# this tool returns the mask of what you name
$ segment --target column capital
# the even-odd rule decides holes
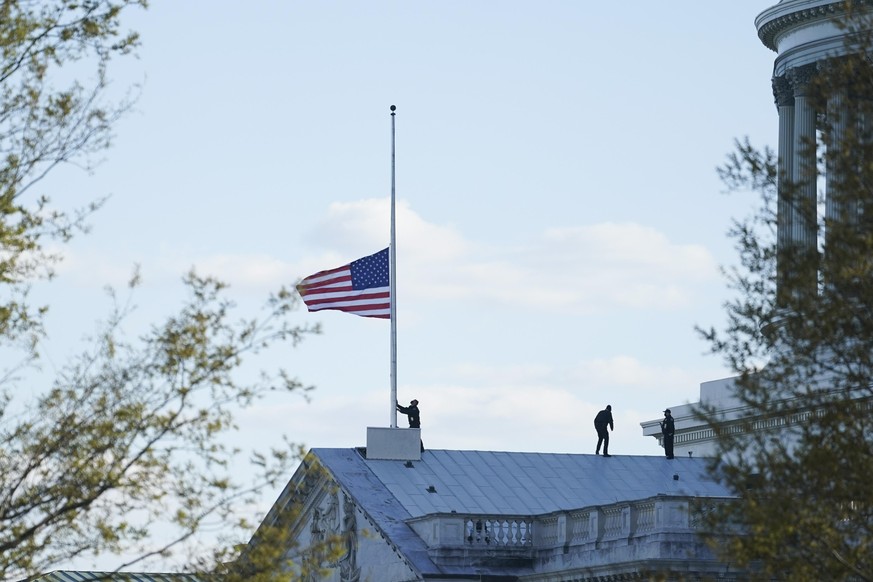
[[[785,77],[787,77],[793,91],[794,96],[804,96],[809,88],[813,80],[817,73],[817,68],[816,64],[793,68],[787,71]]]
[[[772,78],[772,86],[775,103],[777,107],[790,106],[794,105],[794,92],[790,82],[786,75]]]

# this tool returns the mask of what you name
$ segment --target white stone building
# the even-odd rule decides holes
[[[292,529],[296,546],[290,555],[298,564],[312,557],[314,547],[328,538],[340,539],[341,556],[317,561],[325,575],[313,579],[332,582],[487,581],[563,582],[645,580],[655,572],[667,572],[685,579],[742,579],[742,573],[718,561],[699,535],[703,513],[728,497],[727,491],[707,474],[705,460],[692,458],[669,460],[661,456],[620,456],[439,450],[418,452],[419,431],[408,429],[380,429],[390,433],[393,443],[369,439],[368,448],[312,449],[263,522],[269,526],[285,511],[297,511]]]
[[[824,173],[816,162],[816,150],[807,144],[816,143],[816,129],[830,117],[835,134],[845,130],[848,123],[855,123],[864,131],[873,132],[873,118],[856,113],[851,92],[847,90],[834,90],[826,105],[817,109],[807,93],[812,79],[828,61],[847,53],[847,31],[837,24],[837,18],[845,14],[845,2],[841,0],[782,0],[757,16],[755,23],[760,41],[777,54],[774,64],[772,83],[778,121],[778,161],[781,175],[798,186],[791,193],[792,199],[786,199],[786,189],[780,181],[777,214],[777,253],[790,248],[816,253],[820,242],[816,212],[819,189],[824,189],[824,216],[827,223],[850,220],[854,225],[863,210],[856,200],[840,200],[836,194],[840,177],[827,162]],[[712,405],[718,410],[721,422],[730,423],[740,418],[751,422],[754,430],[778,430],[778,421],[749,418],[749,413],[732,395],[732,378],[727,378],[701,383],[699,403],[670,406],[675,422],[674,448],[676,456],[711,456],[715,450],[714,431],[692,413],[697,404]],[[655,437],[663,445],[659,418],[642,423],[644,435]],[[816,288],[816,272],[802,274],[801,287]],[[856,3],[870,14],[870,3]],[[805,199],[805,204],[799,204],[798,199]]]

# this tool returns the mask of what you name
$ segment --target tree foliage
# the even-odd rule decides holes
[[[238,373],[247,358],[279,342],[295,343],[318,328],[292,326],[287,315],[296,307],[296,295],[282,288],[266,300],[263,313],[250,319],[238,316],[222,282],[190,272],[184,279],[189,298],[166,320],[131,340],[124,327],[131,303],[113,293],[114,310],[94,339],[45,386],[29,384],[35,376],[23,373],[38,362],[40,347],[47,338],[43,316],[48,306],[32,305],[27,292],[36,279],[50,279],[59,257],[46,249],[86,229],[85,221],[101,204],[99,198],[85,208],[66,209],[38,191],[44,177],[63,164],[91,169],[110,144],[114,124],[132,105],[127,97],[113,98],[108,93],[109,65],[135,52],[140,38],[122,27],[122,17],[133,8],[146,8],[146,0],[0,0],[0,347],[5,355],[19,353],[18,366],[6,362],[0,381],[0,579],[14,579],[50,569],[78,557],[111,553],[124,554],[119,569],[168,552],[203,532],[219,529],[231,542],[253,527],[237,509],[255,501],[254,494],[286,477],[299,452],[291,443],[253,455],[251,466],[239,476],[239,452],[225,436],[235,428],[235,414],[270,390],[303,390],[303,386],[283,369],[246,380]],[[235,556],[220,551],[215,555],[225,561]]]
[[[120,20],[122,11],[132,5],[145,6],[145,0],[94,1],[57,0],[53,2],[2,0],[0,4],[0,180],[0,241],[3,251],[0,261],[0,283],[4,284],[4,298],[0,304],[0,329],[3,339],[34,340],[41,329],[40,310],[30,308],[26,300],[26,283],[38,276],[50,276],[52,266],[59,258],[45,251],[46,239],[66,241],[79,229],[84,228],[84,217],[100,205],[99,199],[84,209],[64,211],[43,195],[28,196],[48,173],[62,164],[76,164],[88,168],[95,162],[94,156],[109,147],[113,123],[128,109],[129,101],[107,101],[108,68],[113,59],[131,54],[138,44],[138,35],[122,31]],[[75,68],[84,72],[65,82],[59,70]]]
[[[299,341],[308,330],[291,327],[283,318],[297,304],[291,292],[283,291],[269,299],[264,319],[236,322],[232,317],[232,303],[222,297],[222,283],[190,273],[185,280],[191,296],[177,314],[135,341],[126,340],[121,326],[127,311],[120,305],[95,342],[62,372],[49,391],[32,401],[26,414],[4,419],[0,427],[0,559],[5,573],[40,571],[76,556],[112,552],[133,556],[124,566],[167,551],[207,528],[219,526],[225,535],[238,535],[252,526],[238,515],[238,507],[255,501],[252,495],[286,477],[297,452],[291,445],[254,458],[249,480],[235,478],[237,450],[221,437],[234,427],[234,413],[270,389],[296,390],[302,386],[284,373],[242,384],[234,375],[246,355],[255,353],[280,340]],[[161,528],[159,538],[153,536],[155,526]]]
[[[801,197],[802,184],[781,172],[774,153],[740,141],[720,173],[730,190],[753,190],[761,194],[761,205],[748,218],[735,223],[732,232],[739,255],[739,266],[726,272],[737,297],[725,306],[728,318],[725,331],[702,330],[714,353],[720,354],[735,372],[735,412],[704,405],[699,411],[716,431],[718,451],[712,468],[740,498],[712,516],[712,525],[722,532],[745,531],[721,549],[730,563],[756,568],[762,579],[819,580],[873,580],[873,304],[873,96],[873,74],[870,12],[863,3],[849,3],[837,23],[846,31],[847,54],[819,67],[808,92],[819,115],[817,138],[801,146],[815,157],[818,173],[827,177],[814,208]],[[779,243],[778,220],[787,207],[808,218],[816,230],[818,245],[812,252]]]

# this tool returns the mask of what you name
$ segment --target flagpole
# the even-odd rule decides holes
[[[396,343],[397,329],[396,306],[396,245],[395,222],[395,195],[396,191],[395,170],[395,117],[396,105],[391,105],[391,188],[390,221],[389,282],[390,290],[390,383],[391,387],[390,406],[390,428],[397,428],[397,412],[396,408],[397,398],[397,362]]]

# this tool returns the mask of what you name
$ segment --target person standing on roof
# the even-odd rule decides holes
[[[660,424],[664,441],[665,454],[667,459],[674,459],[674,455],[673,448],[674,442],[675,424],[669,408],[664,411],[665,418]]]
[[[395,402],[396,410],[408,416],[409,428],[415,428],[420,429],[420,412],[418,406],[418,399],[413,399],[408,407],[401,406],[398,402]],[[421,445],[421,451],[424,452],[423,439]]]
[[[601,443],[603,446],[603,456],[608,457],[612,456],[608,453],[609,437],[607,426],[610,430],[614,430],[613,417],[611,411],[611,405],[607,405],[605,409],[598,412],[594,420],[594,424],[598,437],[595,455],[600,455]]]

